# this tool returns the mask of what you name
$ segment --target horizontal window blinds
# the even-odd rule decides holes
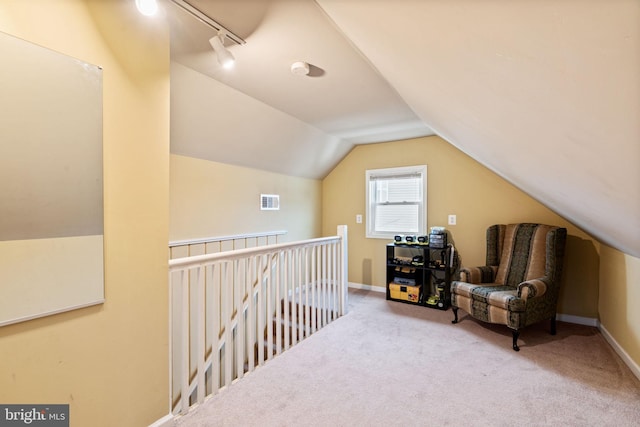
[[[410,234],[419,232],[418,215],[419,209],[419,205],[378,205],[375,210],[375,228],[376,232]]]
[[[426,180],[427,166],[423,165],[370,170],[366,170],[367,190],[367,237],[380,238],[391,238],[395,235],[402,234],[423,234],[426,226]]]
[[[421,179],[419,178],[408,177],[399,179],[395,178],[387,179],[378,179],[373,181],[372,185],[375,185],[377,194],[376,199],[376,203],[391,203],[414,202],[420,202],[421,198]]]

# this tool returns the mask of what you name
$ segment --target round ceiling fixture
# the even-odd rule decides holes
[[[308,75],[310,71],[310,67],[308,63],[301,61],[297,61],[299,62],[294,62],[291,66],[291,72],[296,75]]]

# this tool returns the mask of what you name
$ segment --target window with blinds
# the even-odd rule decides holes
[[[426,165],[370,170],[366,170],[367,192],[367,237],[374,238],[392,238],[396,235],[424,235],[426,227]]]

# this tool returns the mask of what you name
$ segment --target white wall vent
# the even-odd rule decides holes
[[[279,195],[265,194],[261,194],[261,210],[279,210]]]

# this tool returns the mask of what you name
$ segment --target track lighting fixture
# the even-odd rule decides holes
[[[216,31],[217,31],[217,35],[208,40],[209,42],[216,53],[219,63],[225,68],[229,68],[233,67],[235,60],[234,56],[225,48],[224,43],[227,39],[231,42],[239,45],[243,45],[246,42],[240,37],[229,30],[197,8],[190,4],[185,0],[171,0],[175,5],[181,8],[186,12],[190,14],[201,22],[207,25]]]
[[[234,56],[224,47],[224,42],[226,35],[226,33],[220,30],[217,35],[208,40],[216,54],[218,61],[226,70],[234,66],[235,60]]]

